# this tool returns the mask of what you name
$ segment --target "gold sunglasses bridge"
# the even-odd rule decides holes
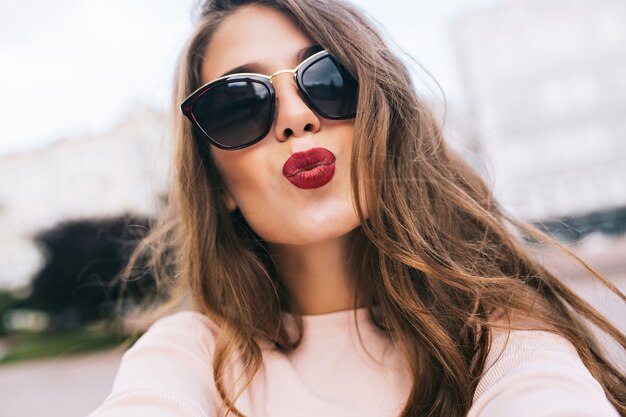
[[[283,73],[292,73],[293,76],[296,77],[296,71],[295,69],[293,70],[282,70],[275,73],[270,76],[269,77],[270,82],[272,82],[273,77]]]

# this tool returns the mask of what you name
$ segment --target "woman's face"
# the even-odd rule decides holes
[[[360,224],[352,203],[349,169],[354,130],[354,119],[342,120],[331,120],[321,117],[305,104],[298,94],[296,83],[291,73],[282,73],[272,79],[276,94],[276,110],[272,128],[265,138],[250,147],[238,150],[224,150],[211,146],[211,154],[227,186],[226,203],[231,211],[238,207],[251,228],[264,240],[277,244],[300,244],[317,242],[345,235]],[[206,50],[202,72],[203,84],[234,68],[256,62],[261,68],[257,71],[269,75],[281,70],[294,68],[299,64],[298,53],[303,49],[316,44],[285,15],[271,8],[260,6],[244,6],[227,17],[216,30]],[[335,156],[335,170],[332,179],[324,185],[313,188],[300,188],[290,182],[283,173],[283,165],[292,154],[318,147],[325,148]]]

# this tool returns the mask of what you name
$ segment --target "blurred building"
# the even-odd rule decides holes
[[[167,175],[171,154],[168,138],[170,133],[168,115],[143,109],[133,114],[126,120],[105,134],[59,141],[47,147],[37,150],[0,156],[0,288],[14,288],[23,286],[40,267],[43,258],[31,240],[34,234],[63,220],[118,215],[128,212],[153,216],[159,205],[159,199],[166,187]]]
[[[626,229],[626,2],[622,0],[509,0],[495,5],[476,9],[460,17],[451,28],[474,119],[483,142],[496,195],[512,213],[533,221],[578,219],[577,227],[604,225],[607,232],[620,232]]]
[[[476,126],[461,107],[457,103],[446,102],[444,103],[434,100],[427,102],[433,111],[434,116],[442,130],[447,145],[459,154],[478,172],[483,176],[488,175],[485,158],[484,149],[484,145]]]

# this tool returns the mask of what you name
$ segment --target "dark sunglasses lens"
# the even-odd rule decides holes
[[[303,87],[310,99],[317,108],[328,117],[339,118],[347,118],[356,115],[358,86],[357,82],[344,67],[337,63],[330,56],[326,56],[305,69],[301,78]]]
[[[257,139],[267,130],[270,123],[270,90],[259,81],[234,81],[217,85],[209,90],[195,101],[192,110],[196,120],[205,133],[218,143],[226,147],[236,147],[243,146]]]

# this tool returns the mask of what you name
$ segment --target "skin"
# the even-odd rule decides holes
[[[211,147],[212,157],[228,188],[224,197],[229,211],[239,208],[251,228],[268,243],[268,247],[278,266],[280,278],[292,296],[302,314],[315,315],[353,308],[354,278],[346,263],[348,234],[360,224],[353,205],[350,184],[350,160],[354,131],[354,119],[334,121],[323,118],[307,106],[299,96],[295,81],[290,73],[283,73],[272,79],[276,94],[276,114],[271,131],[263,140],[248,148],[232,151]],[[211,81],[231,69],[252,62],[262,64],[262,73],[269,75],[281,70],[295,68],[298,64],[297,52],[316,43],[296,27],[286,15],[265,6],[254,5],[241,7],[225,19],[216,31],[206,49],[202,74],[204,83]],[[324,186],[313,189],[301,189],[291,184],[282,174],[283,165],[290,155],[314,147],[323,147],[333,152],[336,157],[334,178]]]

